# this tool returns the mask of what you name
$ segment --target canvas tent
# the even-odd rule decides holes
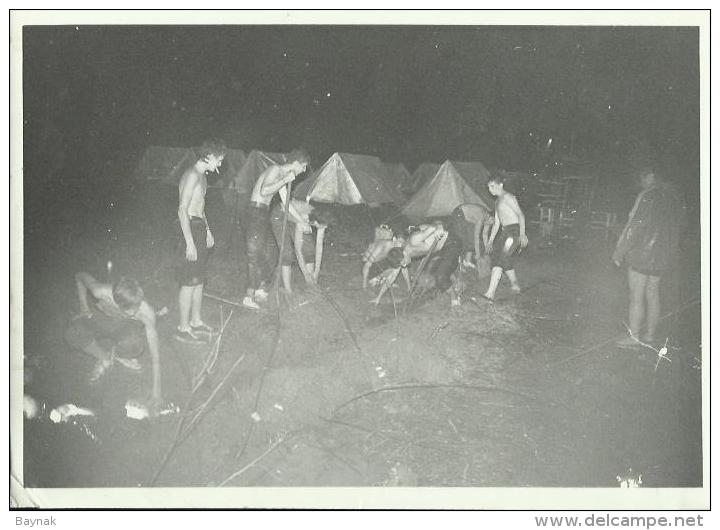
[[[159,146],[151,146],[146,149],[136,171],[136,176],[143,179],[156,180],[169,185],[177,186],[183,174],[197,159],[196,151],[192,148],[169,147]],[[229,149],[218,174],[210,175],[208,179],[208,187],[222,187],[224,181],[228,181],[228,176],[233,174],[244,162],[245,158],[243,151],[236,149]]]
[[[345,153],[334,153],[324,164],[307,179],[297,186],[294,195],[299,198],[315,200],[319,202],[336,203],[347,205],[358,204],[366,204],[370,206],[376,206],[389,203],[402,204],[402,197],[387,183],[391,180],[387,173],[387,168],[378,157]]]
[[[425,162],[420,165],[406,182],[404,189],[407,194],[411,195],[415,193],[435,175],[440,167],[440,164],[435,163]]]
[[[148,146],[136,169],[136,177],[143,179],[162,181],[179,165],[186,156],[190,148],[184,147]]]
[[[384,162],[389,178],[389,182],[392,188],[398,193],[404,193],[404,188],[411,176],[404,164],[400,163],[392,163]]]
[[[492,210],[494,207],[489,192],[481,193],[476,193],[458,169],[458,165],[469,175],[476,175],[469,171],[477,172],[480,165],[467,166],[450,161],[446,161],[440,166],[435,175],[418,190],[404,207],[402,213],[414,223],[430,217],[441,217],[450,215],[457,205],[468,203],[481,204]],[[478,163],[464,163],[468,164],[480,164]],[[482,177],[474,177],[478,180]]]
[[[481,197],[493,204],[494,200],[490,195],[487,186],[488,181],[490,177],[490,171],[480,162],[472,162],[450,161],[453,166],[463,178],[468,185]]]
[[[247,156],[242,164],[234,174],[228,185],[229,188],[234,189],[239,193],[251,193],[253,187],[259,176],[270,166],[284,164],[287,160],[287,154],[283,153],[278,153],[266,152],[258,150],[252,150]]]

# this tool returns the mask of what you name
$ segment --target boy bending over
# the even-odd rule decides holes
[[[161,376],[155,311],[144,298],[144,293],[136,280],[122,277],[115,285],[101,283],[87,273],[80,272],[76,274],[76,283],[81,313],[74,317],[65,335],[68,343],[96,359],[96,363],[90,378],[90,382],[96,382],[116,363],[134,371],[143,370],[139,359],[147,342],[152,364],[152,386],[150,410],[157,413],[161,404]],[[88,291],[95,301],[91,310],[88,300]]]

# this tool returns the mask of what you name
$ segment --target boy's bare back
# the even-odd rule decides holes
[[[284,178],[283,173],[279,166],[271,166],[266,169],[258,178],[254,186],[250,199],[251,201],[263,204],[269,204],[274,194],[263,194],[263,187],[274,184]]]

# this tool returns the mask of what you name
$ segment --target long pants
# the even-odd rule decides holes
[[[269,209],[256,207],[251,205],[248,209],[247,222],[245,233],[247,253],[247,267],[248,289],[258,290],[264,282],[270,282],[272,278],[273,265],[272,260],[272,249],[270,245],[274,246],[274,239],[271,232],[271,222]]]

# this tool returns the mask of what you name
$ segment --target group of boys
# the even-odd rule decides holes
[[[283,288],[292,293],[291,266],[296,260],[307,284],[317,284],[320,268],[325,230],[331,221],[331,212],[314,207],[309,202],[291,199],[288,193],[290,183],[306,170],[309,158],[303,150],[295,150],[288,158],[286,163],[269,167],[258,177],[252,192],[245,229],[247,251],[248,287],[242,305],[257,310],[265,300],[273,269],[268,248],[268,239],[273,236],[282,250],[280,263]],[[69,345],[87,354],[96,361],[89,378],[91,382],[98,381],[111,367],[118,365],[137,372],[144,368],[139,360],[147,343],[152,365],[152,387],[148,408],[151,415],[158,414],[162,403],[160,360],[155,310],[145,299],[143,291],[137,281],[124,277],[114,284],[104,283],[81,271],[75,277],[81,312],[73,318],[65,334]],[[207,173],[218,171],[228,150],[222,141],[208,140],[198,149],[196,163],[185,171],[178,185],[179,198],[178,217],[184,250],[176,269],[176,278],[180,286],[178,298],[179,321],[175,334],[177,340],[193,344],[201,344],[216,331],[202,319],[202,302],[209,257],[215,241],[205,213],[205,198],[207,190]],[[277,193],[281,199],[271,211],[271,203]],[[94,300],[94,304],[89,304],[88,293]],[[313,238],[313,227],[318,235]]]
[[[515,196],[504,188],[504,181],[499,177],[492,177],[488,184],[489,191],[496,199],[494,215],[482,204],[461,204],[454,209],[445,228],[443,221],[436,220],[432,223],[409,227],[407,231],[396,235],[385,225],[376,230],[376,237],[363,255],[363,289],[367,289],[368,285],[379,286],[379,292],[372,302],[378,305],[382,297],[402,273],[409,291],[411,286],[409,267],[413,258],[426,257],[425,271],[430,275],[436,288],[450,294],[452,307],[460,304],[459,293],[453,287],[453,281],[458,267],[482,270],[486,257],[491,257],[493,263],[488,288],[482,297],[489,301],[494,301],[496,291],[504,271],[510,281],[512,290],[518,293],[520,289],[514,267],[514,255],[528,244],[525,228],[525,217]],[[471,261],[474,253],[476,262]]]

